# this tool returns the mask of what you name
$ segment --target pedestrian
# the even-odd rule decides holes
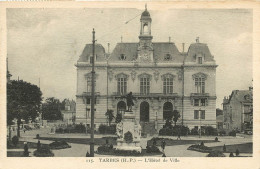
[[[162,157],[166,157],[165,153],[163,153]]]
[[[226,148],[225,143],[223,147],[223,152],[226,152]]]
[[[26,130],[26,129],[24,128],[23,130],[25,134]]]
[[[40,151],[41,144],[39,139],[38,141],[37,146],[37,151]]]
[[[86,157],[90,157],[90,155],[88,151],[86,154]]]
[[[180,130],[178,133],[178,137],[177,140],[181,140],[180,134]]]
[[[164,139],[163,138],[161,145],[161,147],[163,151],[163,153],[166,145],[166,143]]]
[[[29,155],[28,147],[27,142],[24,142],[24,152],[23,153],[25,157],[28,157]]]

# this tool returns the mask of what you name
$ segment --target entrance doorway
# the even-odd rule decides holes
[[[163,119],[165,120],[172,116],[173,110],[173,106],[171,102],[166,102],[165,104],[164,102],[163,109]]]
[[[140,121],[143,122],[149,122],[149,103],[145,101],[141,103],[140,106]]]

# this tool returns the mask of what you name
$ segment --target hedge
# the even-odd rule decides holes
[[[107,125],[102,124],[100,125],[98,130],[100,134],[115,134],[116,132],[116,125],[114,125],[114,124],[109,126]]]

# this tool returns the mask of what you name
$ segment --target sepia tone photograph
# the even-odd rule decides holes
[[[151,8],[149,2],[144,2],[137,7],[96,8],[6,8],[6,137],[6,157],[152,157],[144,159],[145,163],[168,157],[253,157],[253,10],[248,8],[195,9],[167,7],[161,9]]]

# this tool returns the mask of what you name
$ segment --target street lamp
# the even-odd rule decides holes
[[[199,109],[199,118],[200,122],[199,131],[199,138],[201,138],[201,109]]]

